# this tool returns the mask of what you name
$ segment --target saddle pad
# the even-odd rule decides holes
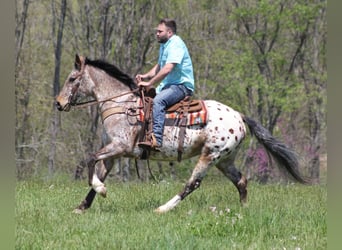
[[[193,125],[205,125],[207,122],[207,110],[203,100],[198,100],[202,108],[198,111],[192,112],[190,110],[187,116],[187,121],[186,126]],[[165,118],[165,126],[178,126],[180,121],[183,116],[183,114],[176,111],[172,112],[166,112]]]
[[[194,100],[194,103],[195,101],[197,107],[201,107],[196,109],[199,111],[192,111],[190,110],[188,111],[187,120],[186,126],[193,125],[205,125],[207,122],[207,109],[203,100]],[[169,112],[171,111],[167,110],[165,116],[165,126],[179,126],[179,124],[183,115],[181,112],[175,111]],[[140,121],[144,121],[144,113],[142,109],[141,109],[139,117]]]

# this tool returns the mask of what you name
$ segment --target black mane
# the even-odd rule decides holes
[[[103,70],[108,74],[113,77],[120,81],[126,85],[132,90],[136,89],[137,87],[136,83],[134,82],[133,78],[128,75],[115,66],[105,61],[101,60],[92,60],[88,58],[85,59],[85,64],[87,64]]]

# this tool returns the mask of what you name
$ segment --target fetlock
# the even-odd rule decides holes
[[[247,181],[248,183],[247,179],[243,176],[241,176],[241,177],[238,183],[237,182],[237,187],[240,197],[240,202],[243,204],[247,202]]]

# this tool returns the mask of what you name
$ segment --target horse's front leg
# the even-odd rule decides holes
[[[101,174],[102,165],[103,161],[96,161],[93,156],[91,156],[88,162],[88,183],[95,191],[95,192],[100,194],[101,196],[106,197],[106,188],[103,182],[103,181],[105,181],[100,179],[103,174]],[[100,172],[99,174],[97,173]]]
[[[119,144],[110,143],[104,147],[94,154],[90,155],[90,156],[87,162],[88,168],[88,183],[95,191],[97,193],[104,197],[106,196],[106,188],[102,180],[98,176],[97,171],[98,173],[99,168],[97,163],[101,160],[105,160],[110,158],[115,159],[121,157],[125,151]]]
[[[110,172],[113,167],[114,160],[112,159],[106,159],[108,160],[100,161],[98,162],[99,168],[97,172],[97,174],[99,178],[103,183],[104,181]],[[91,205],[96,195],[96,191],[92,188],[88,193],[84,200],[83,200],[79,206],[78,205],[74,211],[76,213],[81,213],[85,210],[91,207]]]

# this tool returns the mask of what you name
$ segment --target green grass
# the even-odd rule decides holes
[[[237,190],[226,180],[204,180],[201,187],[192,194],[177,207],[168,213],[160,215],[153,212],[155,208],[167,201],[182,189],[183,184],[179,182],[145,183],[126,183],[116,184],[112,182],[107,183],[108,195],[106,199],[98,196],[89,210],[81,215],[73,214],[72,210],[79,204],[89,190],[85,181],[75,182],[61,178],[48,181],[23,181],[17,183],[15,211],[16,227],[15,249],[183,249],[327,249],[327,186],[277,185],[261,185],[249,183],[249,206],[244,208],[240,207]]]

